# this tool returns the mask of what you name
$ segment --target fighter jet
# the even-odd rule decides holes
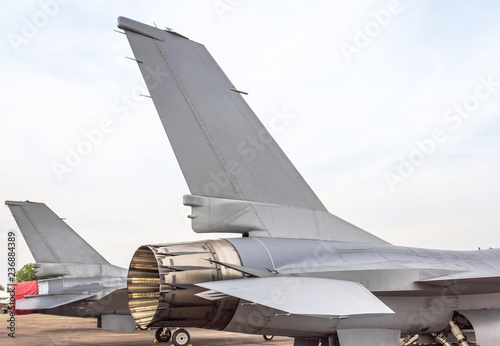
[[[223,232],[241,237],[173,244],[163,243],[140,246],[132,258],[127,280],[129,307],[136,322],[141,326],[160,327],[165,338],[175,330],[173,341],[176,346],[189,344],[188,326],[252,334],[288,336],[294,338],[294,346],[339,345],[343,346],[427,344],[500,345],[500,250],[466,251],[445,251],[395,246],[331,214],[327,210],[244,100],[244,94],[229,80],[205,47],[171,30],[163,30],[120,16],[117,25],[125,32],[190,191],[183,199],[184,205],[191,207],[192,229],[198,233]]]
[[[36,262],[34,266],[37,271],[37,278],[52,277],[54,278],[38,280],[38,294],[27,296],[23,299],[16,301],[16,310],[27,310],[46,314],[79,317],[98,317],[98,327],[108,330],[130,333],[135,329],[136,325],[130,315],[127,302],[126,283],[127,269],[112,265],[94,249],[59,217],[43,203],[6,201],[5,204],[9,207],[28,246]]]

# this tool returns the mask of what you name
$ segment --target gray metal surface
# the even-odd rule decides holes
[[[122,289],[117,289],[108,294],[104,295],[103,297],[92,302],[85,306],[85,310],[89,315],[94,316],[98,316],[104,313],[111,313],[121,315],[126,315],[130,316],[130,313],[128,305],[128,299],[126,287]]]
[[[352,329],[348,330],[339,330],[338,335],[341,346],[355,346],[368,345],[391,346],[400,346],[400,331],[391,329]]]
[[[63,294],[83,292],[87,292],[92,293],[101,298],[101,296],[118,289],[122,289],[126,288],[126,276],[116,276],[114,277],[102,276],[100,277],[67,277],[47,279],[38,281],[39,288],[39,292],[47,294]]]
[[[487,310],[475,310],[463,311],[464,316],[466,316],[471,322],[474,327],[477,345],[484,346],[498,346],[500,342],[500,309],[491,309]]]
[[[239,93],[230,90],[235,88],[204,46],[171,32],[154,28],[121,16],[118,20],[118,27],[125,30],[140,68],[192,194],[287,205],[320,210],[326,209],[269,134]],[[258,149],[252,148],[251,139],[258,141]]]
[[[43,203],[7,201],[5,203],[11,211],[36,262],[39,263],[70,263],[93,264],[109,264],[109,262],[105,259],[96,251],[58,216]]]
[[[256,116],[214,60],[205,47],[173,32],[158,29],[123,17],[118,17],[118,27],[125,31],[143,76],[193,197],[187,199],[185,203],[193,207],[208,207],[201,211],[193,210],[193,229],[198,232],[230,232],[249,233],[253,236],[263,236],[367,242],[381,244],[386,242],[329,213]],[[212,197],[200,205],[196,197]],[[234,212],[229,219],[224,218],[230,210]],[[283,227],[272,227],[271,219],[274,223]],[[290,225],[290,220],[295,220],[296,225]],[[209,223],[208,218],[218,222]]]
[[[36,262],[33,266],[37,269],[37,277],[59,276],[57,278],[38,280],[39,295],[29,297],[17,301],[16,310],[33,310],[49,314],[79,317],[94,317],[106,314],[125,314],[130,318],[126,293],[119,291],[126,289],[126,281],[127,269],[110,264],[81,237],[73,230],[58,216],[43,203],[6,201],[31,251]]]
[[[358,328],[385,328],[401,330],[405,333],[417,333],[422,330],[438,332],[447,326],[454,311],[500,307],[500,287],[495,284],[486,284],[478,285],[468,279],[470,273],[481,271],[491,273],[500,271],[500,250],[468,251],[470,252],[434,250],[389,246],[375,246],[368,244],[289,239],[251,238],[229,239],[241,255],[243,266],[264,270],[272,263],[272,269],[280,276],[287,276],[288,283],[283,285],[301,286],[301,281],[306,277],[315,277],[346,280],[361,283],[379,298],[382,302],[393,310],[395,314],[373,318],[353,319],[342,319],[335,322],[325,322],[318,318],[290,316],[273,316],[280,312],[260,309],[250,305],[239,306],[232,321],[226,329],[230,331],[241,330],[254,333],[309,337],[316,336],[320,337],[327,330]],[[419,284],[420,280],[445,277],[455,272],[455,281],[451,282],[445,287],[434,284]],[[250,327],[243,317],[259,311],[260,323],[254,319]],[[312,290],[307,301],[315,303],[315,295]],[[260,247],[266,251],[256,251]],[[254,251],[258,256],[251,256]],[[268,291],[270,297],[272,291]]]
[[[131,261],[127,282],[130,311],[137,324],[143,327],[201,327],[209,329],[223,329],[229,322],[236,308],[238,300],[233,298],[227,299],[220,302],[214,302],[195,296],[203,290],[194,285],[201,282],[232,279],[244,277],[241,273],[216,263],[217,261],[239,264],[238,254],[232,245],[224,240],[208,240],[183,244],[165,244],[142,246],[136,252]]]
[[[364,317],[395,313],[359,283],[351,281],[306,277],[297,278],[279,276],[281,277],[255,278],[240,280],[231,280],[201,283],[196,286],[216,291],[254,303],[265,306],[291,314],[331,318]],[[206,298],[209,291],[196,294]]]
[[[134,319],[129,315],[104,315],[101,322],[102,326],[102,329],[122,333],[132,334],[136,326]]]
[[[240,257],[243,266],[255,269],[271,271],[275,269],[275,265],[271,256],[268,250],[259,238],[228,238],[227,240],[236,248]]]
[[[118,17],[118,27],[125,31],[156,107],[192,194],[287,205],[320,210],[325,208],[258,119],[240,94],[230,89],[237,89],[229,80],[203,45],[189,40],[177,34],[149,26],[123,17]],[[257,149],[251,145],[253,140],[257,141]]]
[[[184,204],[192,207],[191,217],[193,230],[198,233],[242,233],[254,237],[294,238],[299,239],[315,239],[364,242],[379,245],[388,243],[323,210],[315,210],[283,205],[207,197],[202,196],[184,195]]]
[[[89,298],[94,296],[91,294],[59,294],[55,295],[41,295],[31,296],[27,298],[16,301],[16,309],[21,310],[40,310],[51,309],[57,307]]]
[[[443,289],[439,280],[434,283],[433,279],[447,278],[452,274],[454,281],[448,281],[447,287],[460,284],[460,293],[466,294],[500,292],[500,286],[496,285],[496,276],[500,271],[500,250],[494,249],[478,251],[459,251],[433,250],[386,245],[376,246],[370,244],[294,239],[256,238],[234,238],[229,240],[240,254],[243,266],[261,270],[272,269],[283,275],[299,275],[340,279],[360,282],[372,292],[422,291],[439,292]],[[479,273],[497,273],[492,279],[491,284],[480,285],[474,280],[470,280],[471,275]],[[252,252],[258,255],[253,257]]]
[[[293,239],[254,238],[235,238],[229,240],[237,251],[245,269],[252,268],[259,272],[266,272],[275,276],[260,279],[248,278],[241,280],[219,281],[200,283],[202,287],[215,291],[198,292],[185,289],[194,282],[186,276],[175,284],[186,293],[185,299],[189,302],[189,295],[205,297],[209,301],[225,300],[229,295],[242,299],[225,330],[252,333],[321,338],[328,331],[355,329],[391,329],[411,334],[424,330],[429,333],[442,331],[448,324],[454,312],[485,308],[500,308],[500,288],[496,285],[483,285],[479,287],[467,280],[468,273],[480,270],[490,272],[499,271],[500,250],[490,250],[463,252],[421,249],[391,246],[375,246],[368,244]],[[180,260],[185,265],[189,262],[202,264],[207,254],[194,248],[196,243],[168,245],[172,250],[171,256],[185,257],[192,250],[189,261]],[[365,298],[374,296],[395,313],[374,316],[366,311]],[[445,288],[434,284],[421,284],[420,280],[446,276],[452,273],[462,273],[463,281],[458,278]],[[176,323],[168,313],[169,306],[164,305],[164,323]],[[195,323],[199,310],[183,311]],[[359,311],[357,316],[346,310],[334,312],[344,308]],[[331,318],[319,317],[327,310]],[[205,306],[193,297],[191,302]],[[342,279],[346,286],[335,286]],[[160,294],[156,287],[151,293],[157,292],[156,297]],[[233,259],[233,264],[237,265],[241,261]],[[481,331],[482,321],[476,321]],[[196,274],[197,279],[207,277]],[[175,271],[183,271],[181,265]],[[151,299],[156,303],[155,297],[151,294]],[[168,246],[158,245],[158,249]],[[144,272],[150,271],[144,266]],[[164,249],[163,254],[170,253]]]
[[[296,345],[317,345],[330,337],[329,344],[340,341],[340,346],[365,345],[398,345],[400,335],[428,334],[445,331],[452,320],[466,327],[472,322],[478,339],[486,344],[499,345],[497,309],[500,309],[500,250],[465,252],[431,250],[392,246],[380,239],[334,216],[329,214],[256,117],[204,47],[180,35],[120,17],[119,27],[124,29],[191,192],[184,197],[184,204],[190,206],[193,229],[197,232],[230,232],[243,234],[246,238],[229,240],[239,257],[210,263],[221,269],[240,269],[240,274],[267,273],[258,278],[221,281],[227,277],[210,275],[202,268],[199,253],[175,264],[162,257],[186,256],[191,244],[180,244],[176,253],[172,248],[160,254],[161,245],[150,245],[145,251],[157,251],[142,269],[139,260],[129,275],[129,289],[147,289],[149,304],[157,298],[167,303],[159,307],[160,315],[153,311],[157,324],[174,325],[182,317],[182,324],[201,323],[199,315],[206,314],[205,321],[211,321],[210,308],[200,302],[180,308],[164,299],[159,280],[145,284],[138,281],[158,277],[170,286],[184,291],[183,304],[196,294],[211,302],[224,302],[233,297],[241,299],[225,329],[229,331],[290,336],[296,338]],[[191,286],[197,283],[212,290],[198,294]],[[365,310],[380,311],[387,307],[394,312],[374,316]],[[162,273],[165,268],[175,274],[175,282]],[[461,313],[470,315],[470,322]]]

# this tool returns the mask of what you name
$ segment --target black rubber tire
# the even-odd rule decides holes
[[[178,329],[178,330],[174,332],[172,339],[172,343],[173,342],[175,346],[187,346],[190,342],[190,336],[188,332],[186,330],[182,329]]]
[[[166,329],[168,330],[162,335],[163,331],[164,328],[158,328],[155,333],[155,337],[158,342],[169,342],[171,339],[172,334],[170,329]]]
[[[274,336],[272,335],[263,335],[264,340],[268,341],[272,340]]]

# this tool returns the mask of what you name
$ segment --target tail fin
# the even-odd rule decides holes
[[[43,203],[6,201],[5,204],[9,207],[22,234],[34,258],[37,263],[69,263],[92,264],[109,264],[109,262],[104,258],[71,228],[58,216]]]
[[[319,210],[325,210],[324,206],[292,164],[203,45],[193,42],[178,34],[154,28],[120,16],[118,26],[125,30],[160,117],[192,194],[213,197],[253,201]]]
[[[118,27],[125,31],[141,71],[192,195],[185,196],[185,204],[193,207],[193,229],[197,232],[233,232],[257,236],[354,241],[382,244],[386,242],[333,215],[329,214],[324,206],[247,104],[236,87],[232,84],[204,46],[172,31],[158,29],[123,17],[118,17]]]

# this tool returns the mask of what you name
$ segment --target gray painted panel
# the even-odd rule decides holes
[[[483,346],[498,346],[500,343],[500,309],[493,309],[489,310],[481,310],[459,311],[471,322],[475,332],[477,344]]]
[[[273,264],[270,255],[262,245],[262,243],[253,238],[229,238],[225,240],[230,242],[236,249],[240,257],[243,266],[245,267],[262,270],[273,269]]]
[[[208,282],[197,284],[198,286],[213,290],[248,301],[252,302],[291,314],[324,317],[350,317],[369,316],[390,314],[394,312],[360,284],[356,282],[331,279],[326,279],[307,277],[280,277],[254,278]]]
[[[256,202],[242,214],[243,218],[232,219],[210,225],[210,221],[228,211],[221,205],[192,212],[198,216],[193,219],[193,229],[197,232],[237,232],[259,236],[266,236],[283,238],[320,239],[367,242],[381,244],[386,242],[327,212],[324,206],[269,133],[230,81],[204,46],[172,32],[158,29],[120,16],[118,26],[124,29],[165,130],[192,195],[235,201]]]
[[[103,315],[101,320],[102,324],[102,329],[122,333],[127,333],[132,334],[135,329],[136,325],[134,320],[131,315]]]
[[[16,302],[16,309],[23,310],[32,310],[49,309],[92,297],[94,295],[88,294],[65,294],[63,295],[44,295],[33,296],[29,298],[21,299]]]
[[[228,199],[189,195],[184,195],[183,204],[192,207],[191,216],[193,230],[198,233],[220,232],[225,233],[243,233],[255,238],[264,237],[302,239],[313,239],[330,240],[350,242],[355,241],[365,242],[375,245],[388,245],[388,243],[325,211],[321,211],[295,207]]]
[[[93,264],[108,264],[110,263],[106,260],[72,229],[58,216],[43,203],[5,201],[6,205],[8,205],[36,261],[46,263],[70,263]]]
[[[142,73],[192,194],[198,195],[256,201],[325,211],[324,206],[275,142],[240,94],[231,90],[235,88],[204,46],[175,34],[160,30],[120,16],[119,27],[125,30]],[[162,40],[150,38],[154,36]]]
[[[339,330],[338,333],[340,344],[342,346],[358,346],[363,345],[398,346],[400,345],[400,330],[384,329],[352,329],[350,330]]]
[[[362,233],[355,233],[341,221],[329,216],[320,202],[273,141],[266,142],[262,150],[251,146],[251,142],[268,134],[240,95],[231,91],[232,85],[204,47],[177,35],[120,17],[119,26],[127,31],[127,35],[187,182],[193,194],[248,202],[243,206],[224,201],[211,201],[206,205],[193,205],[193,217],[198,217],[196,230],[215,232],[219,230],[231,232],[232,228],[255,237],[262,236],[326,239],[319,230],[333,224],[328,239],[346,240],[345,243],[321,242],[307,242],[290,239],[273,240],[257,239],[244,239],[232,241],[240,253],[244,266],[259,269],[272,268],[290,275],[313,277],[320,276],[331,279],[344,274],[354,281],[362,280],[366,287],[376,292],[397,314],[379,318],[343,319],[334,324],[328,319],[317,320],[309,317],[262,315],[252,330],[272,329],[306,338],[310,332],[323,333],[338,327],[343,337],[342,345],[375,344],[398,345],[400,333],[392,328],[408,331],[420,330],[425,327],[426,332],[444,328],[457,304],[456,295],[498,292],[498,285],[490,277],[499,277],[499,251],[477,252],[458,252],[362,245],[347,241],[368,242]],[[270,294],[276,287],[272,285],[252,285],[260,279],[246,279],[233,282],[221,282],[219,288],[228,292],[236,287],[238,296],[256,300],[256,293]],[[238,309],[228,329],[250,322],[250,316],[258,307],[242,305]],[[493,303],[480,299],[467,301],[475,309],[490,308]],[[445,288],[439,287],[443,277],[455,285]],[[305,301],[318,304],[314,294],[309,294]],[[439,278],[433,282],[418,282],[431,278]],[[248,297],[241,294],[242,290],[250,290]],[[419,315],[430,312],[430,318]],[[260,205],[254,202],[266,203],[271,205]],[[440,307],[436,312],[434,303]],[[284,308],[283,304],[273,307]],[[496,316],[486,315],[496,320]]]

